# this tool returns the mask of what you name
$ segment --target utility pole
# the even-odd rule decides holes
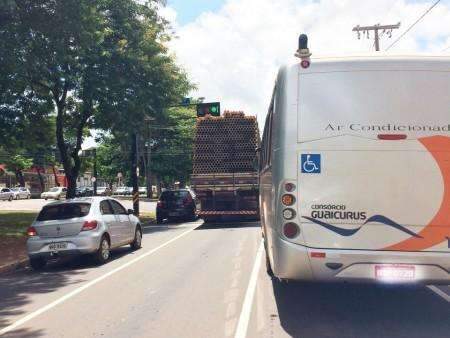
[[[146,153],[144,158],[145,170],[146,183],[147,193],[147,197],[152,199],[153,195],[152,191],[151,174],[151,148],[152,144],[151,139],[151,131],[150,126],[151,122],[155,120],[155,118],[151,117],[147,115],[143,118],[146,123],[147,127],[147,135],[146,139],[147,139],[144,143],[146,147]]]
[[[351,30],[357,32],[359,40],[361,37],[361,32],[366,35],[369,40],[370,37],[370,31],[374,31],[374,37],[375,49],[376,51],[380,51],[380,36],[379,32],[381,29],[382,33],[382,34],[387,33],[389,38],[393,37],[392,36],[392,31],[395,29],[399,29],[400,25],[400,21],[398,24],[392,25],[382,25],[378,24],[371,26],[361,26],[357,25]]]
[[[139,202],[138,179],[138,159],[139,159],[137,143],[138,141],[138,136],[135,132],[131,136],[131,151],[130,155],[131,165],[131,181],[133,189],[132,192],[133,209],[136,216],[139,216]]]

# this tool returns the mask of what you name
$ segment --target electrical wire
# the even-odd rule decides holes
[[[413,24],[409,26],[407,30],[402,33],[393,43],[386,48],[386,52],[387,51],[391,48],[404,36],[418,23],[442,0],[437,0],[434,4],[423,13]]]

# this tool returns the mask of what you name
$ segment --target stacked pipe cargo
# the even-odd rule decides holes
[[[208,116],[197,119],[194,151],[193,162],[193,174],[236,173],[255,172],[255,167],[257,160],[257,154],[256,149],[259,145],[260,140],[258,127],[256,117],[252,116],[245,116],[243,112],[238,112],[226,111],[223,116],[219,117]]]

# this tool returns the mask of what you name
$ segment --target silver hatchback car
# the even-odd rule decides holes
[[[142,231],[140,220],[134,215],[132,210],[127,210],[116,200],[106,197],[91,197],[89,198],[79,198],[56,202],[45,205],[27,232],[28,236],[27,249],[32,268],[37,270],[43,268],[46,264],[48,259],[68,255],[91,254],[98,264],[104,264],[109,258],[111,249],[130,244],[135,251],[141,247],[142,237]]]

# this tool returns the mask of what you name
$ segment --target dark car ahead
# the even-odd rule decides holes
[[[79,187],[75,189],[77,190],[76,191],[75,196],[78,197],[88,197],[93,196],[93,189],[89,187]]]
[[[162,223],[164,219],[173,220],[171,219],[176,219],[195,220],[197,216],[197,209],[198,201],[194,193],[187,189],[181,189],[179,190],[167,190],[162,193],[157,204],[156,212],[157,222]]]

